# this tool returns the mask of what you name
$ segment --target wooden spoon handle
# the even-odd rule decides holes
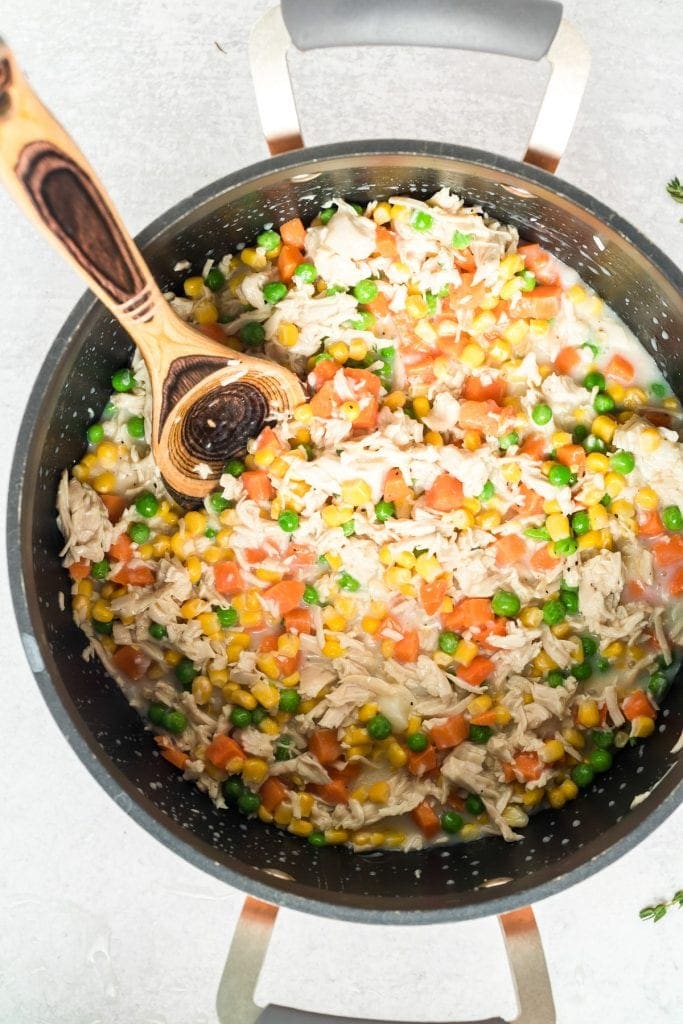
[[[0,177],[28,217],[46,233],[52,242],[80,273],[100,299],[126,327],[151,320],[166,304],[149,270],[110,202],[95,173],[68,135],[39,100],[20,71],[10,50],[0,38]]]

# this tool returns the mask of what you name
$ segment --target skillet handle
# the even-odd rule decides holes
[[[247,896],[234,934],[217,994],[216,1007],[219,1024],[371,1024],[367,1020],[318,1014],[275,1005],[262,1009],[254,1003],[254,994],[278,912],[277,906]],[[528,907],[502,914],[499,918],[518,999],[519,1013],[509,1024],[555,1024],[556,1018],[551,986],[540,936],[532,908]],[[505,1024],[501,1018],[493,1018],[478,1024]],[[390,1022],[374,1020],[373,1024],[390,1024]]]
[[[281,0],[281,6],[268,9],[252,30],[249,51],[251,70],[261,124],[270,152],[274,155],[303,147],[303,140],[286,59],[291,44],[302,50],[333,46],[386,45],[422,45],[491,52],[537,61],[547,55],[552,71],[523,160],[551,172],[555,170],[568,144],[587,80],[590,60],[584,41],[567,20],[561,20],[562,5],[554,0],[420,0],[343,0],[321,4],[315,0]]]

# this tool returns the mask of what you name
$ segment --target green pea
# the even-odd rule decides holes
[[[552,417],[552,411],[549,405],[542,403],[537,403],[532,410],[532,420],[538,425],[544,425],[548,423]]]
[[[268,714],[265,708],[259,706],[251,711],[252,721],[255,726],[258,726],[268,715]]]
[[[519,614],[521,606],[520,600],[515,593],[499,590],[494,595],[492,599],[492,609],[495,615],[502,616],[508,618],[514,618]]]
[[[151,534],[150,528],[144,523],[136,522],[132,522],[129,526],[127,532],[131,540],[136,544],[140,545],[145,543],[148,541]]]
[[[490,738],[493,732],[492,728],[488,726],[478,725],[469,725],[469,740],[474,743],[480,745],[486,744]]]
[[[452,237],[451,243],[452,247],[459,250],[468,247],[471,243],[474,236],[469,233],[464,233],[459,230],[456,230]]]
[[[256,813],[261,803],[261,799],[258,794],[245,789],[239,797],[237,802],[239,810],[246,815]]]
[[[224,472],[236,478],[240,477],[246,471],[246,465],[241,459],[232,459],[228,461],[224,467]]]
[[[595,665],[596,669],[599,673],[604,674],[610,670],[610,664],[608,659],[604,657],[599,657],[601,658],[596,659]]]
[[[507,434],[499,438],[498,444],[501,450],[507,450],[513,446],[519,445],[520,440],[519,435],[516,431],[512,431]]]
[[[573,538],[563,538],[554,543],[554,553],[562,558],[573,554],[578,550],[578,542]]]
[[[599,347],[591,342],[584,342],[580,347],[589,351],[590,351],[595,360],[598,356],[600,352]]]
[[[560,601],[564,606],[568,614],[577,614],[579,610],[579,600],[578,595],[575,591],[561,590],[560,595]]]
[[[262,290],[264,299],[268,304],[274,304],[280,301],[286,296],[288,291],[287,287],[283,282],[277,281],[273,281],[265,284]]]
[[[592,390],[596,388],[600,391],[604,391],[606,387],[606,380],[604,375],[598,371],[591,371],[584,377],[583,386],[588,390]]]
[[[664,508],[662,512],[662,521],[667,530],[672,531],[680,531],[683,527],[683,514],[678,506],[672,505]]]
[[[483,813],[485,809],[484,804],[480,797],[475,794],[469,794],[466,799],[465,804],[466,809],[472,816],[477,816]]]
[[[589,513],[585,510],[581,510],[573,513],[571,520],[571,526],[573,533],[577,536],[581,536],[590,531],[590,522]]]
[[[524,534],[527,538],[541,542],[547,542],[551,539],[548,530],[544,527],[530,527],[523,530]]]
[[[147,712],[148,719],[153,725],[162,726],[166,715],[170,709],[165,704],[158,702],[151,702],[148,707]]]
[[[91,566],[90,573],[93,579],[100,580],[106,580],[110,570],[110,563],[106,558],[94,563]]]
[[[126,426],[129,436],[134,439],[144,439],[145,435],[145,424],[143,416],[132,416],[127,422]]]
[[[664,383],[656,382],[650,385],[650,391],[653,396],[658,399],[664,398],[667,395],[668,389]]]
[[[493,498],[495,491],[495,487],[491,480],[488,480],[485,484],[483,488],[479,497],[479,501],[483,503],[489,501]]]
[[[573,443],[580,444],[589,436],[590,432],[589,428],[584,424],[577,424],[574,428],[572,434]]]
[[[427,314],[429,317],[436,315],[438,307],[438,298],[436,294],[430,291],[425,291],[425,300],[427,307]]]
[[[151,622],[148,628],[149,635],[156,640],[161,640],[167,637],[167,629],[163,624],[155,622]]]
[[[600,414],[610,413],[614,409],[616,404],[613,398],[606,392],[598,392],[593,401],[593,406],[596,412]]]
[[[352,290],[355,297],[359,303],[366,304],[372,301],[378,295],[378,287],[376,282],[371,279],[366,279],[357,283]]]
[[[554,463],[550,468],[548,475],[548,480],[553,486],[560,487],[567,486],[570,482],[572,474],[570,468],[560,463]]]
[[[370,718],[366,726],[369,736],[374,740],[380,741],[389,737],[392,732],[392,727],[390,721],[383,714],[379,713]]]
[[[546,677],[546,684],[552,688],[556,688],[564,685],[565,679],[563,673],[559,670],[556,669],[549,672]]]
[[[528,292],[533,291],[536,286],[536,276],[530,271],[525,269],[517,273],[516,276],[520,278],[523,282],[522,289],[523,292]]]
[[[312,263],[308,262],[301,262],[294,271],[294,276],[299,280],[305,283],[314,283],[318,276],[318,271]]]
[[[406,738],[406,744],[412,752],[420,753],[427,749],[429,742],[429,738],[426,733],[418,731],[409,734]]]
[[[322,847],[328,844],[323,832],[319,831],[313,831],[306,837],[309,844],[315,847]]]
[[[120,393],[130,392],[138,385],[131,369],[126,367],[118,370],[112,375],[111,382],[113,389]]]
[[[351,519],[342,524],[341,528],[343,533],[345,537],[349,537],[355,534],[355,520]]]
[[[163,726],[170,732],[174,734],[179,734],[183,732],[187,726],[188,722],[187,718],[183,712],[174,709],[168,711],[164,717]]]
[[[626,475],[633,471],[635,467],[635,457],[631,452],[622,450],[615,453],[610,460],[610,466],[614,472]]]
[[[544,623],[551,626],[559,624],[565,620],[566,616],[566,611],[564,606],[561,601],[554,599],[545,602],[542,609]]]
[[[175,668],[175,676],[179,683],[186,689],[190,687],[195,677],[199,674],[199,670],[195,667],[191,660],[187,658],[183,658]]]
[[[607,508],[611,505],[612,501],[611,497],[607,493],[600,499],[600,503]]]
[[[661,672],[655,672],[650,675],[647,687],[654,700],[659,703],[665,694],[668,687],[668,678]]]
[[[265,339],[265,331],[263,325],[256,321],[251,321],[244,324],[240,329],[238,335],[241,341],[245,344],[251,346],[257,346],[262,344]]]
[[[104,438],[104,429],[102,423],[94,423],[88,428],[86,433],[88,442],[91,444],[99,444]]]
[[[416,230],[421,231],[431,230],[433,223],[433,216],[425,211],[416,209],[411,219],[411,224]]]
[[[113,402],[109,401],[105,406],[103,410],[101,418],[106,421],[111,420],[116,414],[118,410],[118,406]]]
[[[287,533],[292,533],[299,527],[299,516],[295,511],[287,509],[278,516],[278,524],[283,531]]]
[[[590,658],[596,656],[598,649],[598,643],[592,636],[583,636],[581,639],[582,650],[585,658]]]
[[[319,594],[316,588],[311,585],[306,585],[303,594],[303,602],[310,605],[319,605],[321,602]]]
[[[313,364],[317,365],[321,362],[331,360],[333,358],[328,351],[324,351],[317,354],[313,357]]]
[[[608,770],[612,765],[613,758],[611,752],[606,749],[598,748],[592,750],[588,756],[589,764],[594,771],[600,773]]]
[[[586,788],[593,782],[594,776],[594,769],[590,764],[582,763],[575,766],[571,771],[571,777],[575,784],[580,788]]]
[[[267,252],[277,249],[281,242],[281,237],[275,230],[265,230],[258,235],[257,236],[257,246],[262,248]]]
[[[333,205],[329,206],[321,209],[318,216],[320,220],[323,224],[327,224],[332,218],[337,211],[337,207]]]
[[[301,698],[299,694],[295,689],[288,688],[282,690],[280,694],[279,705],[279,710],[288,713],[296,714],[299,709],[301,702]]]
[[[281,762],[293,759],[296,755],[295,751],[292,748],[292,739],[288,736],[282,736],[276,745],[274,752],[275,760]]]
[[[113,632],[113,621],[103,622],[93,619],[91,622],[94,632],[100,635],[111,635]]]
[[[135,507],[138,514],[146,518],[153,518],[158,512],[159,504],[157,499],[151,492],[144,492],[138,496],[135,502]]]
[[[226,278],[220,268],[215,266],[210,268],[204,280],[205,285],[212,291],[216,292],[224,286],[226,282]]]
[[[456,633],[452,631],[444,631],[439,634],[438,641],[438,646],[441,651],[449,655],[454,654],[460,642],[460,636]]]
[[[245,791],[245,786],[241,779],[237,775],[225,780],[222,784],[222,794],[227,803],[236,803]]]
[[[376,519],[378,522],[383,523],[389,519],[395,517],[396,511],[394,503],[390,501],[381,500],[374,505]]]
[[[590,733],[595,747],[602,749],[608,749],[613,746],[614,740],[614,733],[610,730],[599,730],[595,729]]]
[[[591,677],[592,673],[592,668],[589,661],[585,661],[573,664],[570,669],[570,674],[578,681],[584,681]]]
[[[346,322],[346,323],[351,329],[361,331],[370,331],[376,322],[375,317],[369,310],[358,310],[356,317]]]
[[[239,706],[232,707],[230,714],[230,722],[237,728],[244,729],[251,725],[252,719],[251,711]]]
[[[220,607],[215,609],[215,613],[222,628],[229,628],[236,625],[239,617],[236,609],[232,607]]]
[[[352,592],[357,592],[361,586],[360,582],[345,571],[340,574],[338,581],[338,585],[340,589]]]
[[[463,818],[456,811],[446,811],[441,815],[440,822],[442,830],[448,834],[456,834],[461,831],[464,824]]]
[[[220,491],[213,491],[208,498],[208,503],[211,510],[216,513],[219,514],[232,506],[232,502],[228,499],[226,499]]]
[[[595,452],[604,453],[606,450],[606,443],[600,438],[590,433],[585,439],[583,443],[583,447],[588,453]]]

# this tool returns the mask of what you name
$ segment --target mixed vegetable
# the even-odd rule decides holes
[[[201,509],[182,512],[167,495],[149,449],[149,389],[142,361],[114,373],[112,399],[87,433],[88,451],[60,486],[59,509],[76,619],[154,731],[162,755],[216,800],[320,845],[404,848],[496,833],[515,841],[533,809],[563,807],[610,767],[617,749],[650,736],[671,679],[683,625],[683,451],[668,419],[679,404],[640,345],[601,300],[538,244],[519,244],[517,233],[443,190],[426,203],[406,196],[357,207],[335,198],[307,228],[298,218],[262,230],[254,247],[206,264],[169,302],[213,339],[291,365],[305,380],[310,398],[287,416],[265,427],[242,459],[232,459]]]

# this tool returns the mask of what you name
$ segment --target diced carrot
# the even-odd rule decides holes
[[[348,803],[350,796],[347,783],[343,777],[339,776],[331,779],[329,783],[314,785],[310,787],[312,792],[325,802],[334,805]]]
[[[473,641],[480,645],[484,646],[491,650],[500,650],[495,645],[490,642],[490,638],[494,636],[502,636],[506,635],[507,629],[507,620],[502,617],[496,617],[489,623],[472,631],[472,637]]]
[[[384,226],[378,226],[376,229],[376,250],[379,255],[392,259],[396,259],[398,255],[395,234]]]
[[[279,669],[279,673],[282,678],[290,676],[298,670],[300,663],[300,654],[298,653],[290,657],[282,655],[278,655],[276,659]]]
[[[448,805],[454,809],[460,812],[465,809],[465,800],[455,792],[451,792],[448,797],[447,800]]]
[[[652,545],[652,549],[655,565],[659,568],[676,565],[683,562],[683,536],[679,535],[670,535],[657,541]]]
[[[400,469],[396,467],[389,470],[384,484],[383,495],[384,500],[392,502],[401,502],[407,497],[409,489],[407,484]]]
[[[261,470],[251,470],[243,473],[239,478],[246,491],[249,498],[256,501],[263,501],[270,500],[274,497],[275,493],[274,489],[265,471]]]
[[[477,377],[468,377],[464,384],[462,394],[465,399],[478,402],[492,400],[500,404],[507,391],[505,379],[501,377],[493,379],[490,383],[486,384],[482,383],[481,379]]]
[[[429,735],[432,742],[437,749],[444,749],[456,746],[465,740],[468,735],[468,725],[463,714],[454,714],[445,719],[441,724],[434,725],[429,731]]]
[[[530,564],[532,568],[538,572],[546,571],[555,567],[560,560],[553,552],[548,544],[545,544],[535,552],[530,559]]]
[[[520,448],[520,454],[525,455],[536,461],[541,461],[548,448],[548,443],[545,437],[540,434],[533,434],[527,436],[524,440]]]
[[[319,390],[324,384],[332,379],[340,369],[340,365],[331,359],[326,359],[318,362],[308,376],[308,382],[313,392]]]
[[[305,588],[305,584],[297,580],[284,580],[275,584],[269,588],[263,593],[263,597],[277,605],[280,615],[284,615],[290,612],[300,604]]]
[[[270,448],[276,452],[283,452],[287,449],[273,429],[269,426],[266,426],[259,435],[256,442],[256,450],[260,450],[266,448]]]
[[[315,562],[315,552],[310,548],[302,544],[290,543],[285,554],[285,558],[293,561],[287,563],[293,568],[304,568],[311,565]]]
[[[206,324],[196,325],[202,334],[217,342],[225,344],[226,342],[226,333],[218,323],[210,323]]]
[[[420,601],[424,610],[429,615],[435,615],[439,610],[446,594],[448,586],[448,580],[444,578],[440,578],[430,582],[422,581],[420,585]]]
[[[527,487],[521,483],[519,489],[524,498],[524,503],[519,508],[519,516],[531,516],[543,512],[544,497],[537,492]]]
[[[386,295],[382,292],[378,291],[377,295],[369,302],[365,304],[365,308],[378,318],[385,317],[389,312],[389,301]]]
[[[112,661],[116,667],[130,678],[137,681],[144,676],[151,663],[151,658],[143,651],[138,648],[131,646],[122,646],[116,650],[112,657]]]
[[[574,472],[580,471],[584,468],[586,460],[586,451],[581,445],[573,444],[566,444],[557,448],[556,453],[558,461],[569,468]]]
[[[487,625],[493,618],[490,598],[465,598],[452,611],[443,616],[442,621],[446,629],[461,632],[467,628]]]
[[[527,550],[525,540],[516,534],[508,534],[499,536],[495,544],[495,559],[498,566],[512,565],[521,560],[525,555]]]
[[[279,230],[283,243],[300,249],[304,249],[306,238],[306,230],[301,219],[297,217],[290,220],[282,224]]]
[[[489,708],[491,709],[474,716],[470,720],[471,724],[478,725],[488,726],[490,727],[495,726],[497,718],[497,713],[496,708]]]
[[[412,810],[411,817],[426,838],[432,838],[440,831],[440,822],[438,817],[433,808],[425,800]]]
[[[258,644],[258,649],[259,653],[266,653],[276,651],[278,644],[278,634],[268,634],[261,637]]]
[[[214,566],[214,584],[217,591],[222,594],[228,596],[241,592],[244,588],[244,582],[241,571],[237,563],[230,561],[217,562]]]
[[[86,560],[81,560],[81,561],[73,563],[68,567],[69,574],[73,580],[81,580],[87,577],[90,573],[91,563]]]
[[[417,660],[420,648],[419,636],[417,630],[410,630],[405,632],[402,639],[394,643],[393,656],[399,661],[407,663],[415,662]]]
[[[309,402],[312,413],[316,417],[327,419],[332,417],[337,404],[337,398],[333,382],[328,380],[320,386],[319,390],[312,396]]]
[[[453,258],[454,264],[459,270],[472,273],[476,270],[476,260],[469,246],[453,252]]]
[[[106,508],[109,520],[113,523],[117,523],[121,517],[128,504],[127,499],[118,495],[112,494],[101,494],[100,497]]]
[[[353,425],[354,430],[364,430],[369,431],[375,428],[379,409],[379,395],[381,387],[381,383],[378,377],[369,371],[357,368],[344,369],[345,377],[353,382],[352,385],[356,398],[361,406],[361,411],[358,417],[354,420]]]
[[[110,578],[114,582],[123,585],[144,586],[148,586],[154,583],[156,578],[154,571],[150,567],[143,564],[136,565],[126,564]]]
[[[638,521],[637,531],[639,536],[657,536],[664,533],[665,529],[658,511],[655,509],[645,513]]]
[[[462,508],[464,497],[462,483],[449,473],[442,473],[436,479],[432,485],[425,493],[425,503],[428,508],[443,512],[449,512]]]
[[[189,760],[189,755],[174,745],[160,745],[160,750],[161,756],[176,768],[183,771]],[[157,740],[161,739],[166,737],[156,737]]]
[[[244,556],[247,562],[251,564],[256,564],[260,563],[269,557],[269,553],[263,546],[258,548],[248,548],[244,550]]]
[[[550,319],[556,316],[560,309],[562,292],[560,286],[544,285],[536,288],[531,292],[522,295],[515,309],[516,316],[524,318]]]
[[[669,585],[669,593],[673,596],[681,596],[683,593],[683,567],[680,567],[672,574]]]
[[[505,762],[502,766],[503,773],[505,782],[510,783],[516,781],[516,778],[514,769],[513,764],[509,762]]]
[[[488,678],[493,670],[494,666],[492,660],[482,655],[477,655],[468,666],[458,666],[457,671],[457,675],[466,682],[473,686],[478,686]]]
[[[642,716],[652,718],[656,718],[656,711],[645,692],[641,689],[637,689],[625,697],[621,705],[622,712],[627,720],[632,721],[636,718]]]
[[[292,280],[296,268],[304,261],[304,257],[301,251],[294,246],[283,244],[277,259],[277,264],[279,275],[283,282],[288,283]]]
[[[523,256],[525,263],[525,267],[533,272],[537,280],[542,284],[555,285],[558,280],[558,274],[554,267],[552,258],[550,254],[541,248],[540,244],[535,243],[531,244],[526,244],[518,247],[519,254]]]
[[[556,356],[554,363],[554,367],[557,373],[564,375],[571,375],[573,370],[577,368],[580,363],[580,355],[578,350],[573,347],[569,346],[561,349]]]
[[[416,776],[422,776],[437,768],[437,756],[436,749],[432,744],[423,751],[419,752],[410,752],[408,756],[408,769],[410,773]]]
[[[308,739],[308,749],[318,760],[324,766],[331,764],[341,758],[343,751],[341,745],[338,740],[336,730],[322,728],[313,732]]]
[[[497,403],[490,400],[479,402],[465,400],[460,403],[458,422],[463,429],[477,430],[486,435],[498,435],[501,431],[501,420],[510,414],[506,408],[500,407]]]
[[[133,544],[127,533],[121,533],[112,544],[108,553],[110,560],[124,562],[129,561],[133,556]]]
[[[633,579],[626,582],[622,590],[621,601],[624,603],[628,603],[643,600],[645,593],[645,587],[641,581]]]
[[[258,791],[261,799],[261,803],[267,811],[271,813],[288,797],[289,791],[279,778],[270,775],[263,783]]]
[[[352,386],[357,396],[363,393],[369,393],[373,398],[378,398],[381,390],[381,383],[377,375],[366,369],[360,368],[344,368],[343,373],[347,379],[353,382]]]
[[[460,309],[470,306],[475,308],[480,306],[486,292],[486,284],[482,281],[475,285],[473,283],[474,274],[465,268],[461,274],[461,284],[457,286],[450,286],[448,296],[444,302],[444,308],[454,312]],[[473,267],[472,272],[477,268]]]
[[[311,613],[309,609],[301,608],[295,608],[284,615],[284,622],[287,630],[301,634],[313,634],[315,630],[313,625]]]
[[[605,376],[623,384],[628,384],[632,382],[635,374],[635,370],[633,365],[630,360],[619,354],[614,354],[610,360],[605,370]]]
[[[246,755],[239,743],[231,737],[221,733],[214,736],[212,740],[207,747],[205,753],[206,759],[214,766],[221,769],[225,769],[229,762],[239,759],[244,759]]]
[[[514,767],[517,774],[522,776],[525,781],[533,781],[538,779],[542,773],[543,767],[540,761],[539,755],[534,751],[523,751],[515,756],[513,763]]]

